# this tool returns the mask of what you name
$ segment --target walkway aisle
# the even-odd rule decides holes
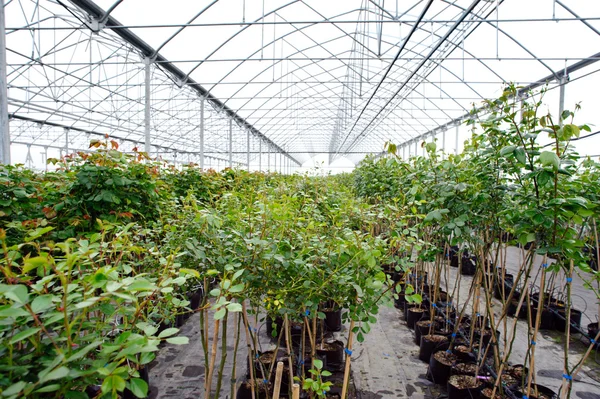
[[[366,337],[365,342],[356,344],[353,353],[353,359],[352,363],[354,382],[357,390],[358,399],[414,398],[433,398],[439,394],[439,389],[432,383],[425,378],[427,365],[418,359],[419,348],[414,342],[414,332],[407,328],[405,323],[400,321],[401,314],[399,310],[393,308],[381,307],[377,322]]]

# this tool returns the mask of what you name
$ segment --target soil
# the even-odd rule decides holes
[[[274,352],[268,352],[261,354],[259,357],[259,361],[263,364],[268,364],[272,363],[275,356]]]
[[[467,346],[463,345],[458,345],[460,346],[455,346],[454,349],[459,352],[464,353],[469,353],[469,348]]]
[[[477,388],[483,383],[474,377],[465,375],[454,375],[449,377],[448,383],[449,383],[458,388],[461,389]]]
[[[334,351],[339,350],[340,346],[339,342],[333,341],[335,342],[329,342],[317,343],[317,347],[316,348],[317,350],[330,351]]]
[[[490,399],[492,398],[493,388],[485,388],[481,391],[481,395],[486,398]],[[494,399],[502,399],[502,396],[498,393],[498,389],[495,394]]]
[[[449,353],[445,351],[439,351],[434,354],[434,358],[440,363],[445,365],[450,366],[456,362],[457,358],[457,356],[451,353]]]
[[[426,335],[422,337],[431,342],[438,343],[440,343],[448,341],[448,337],[440,335]]]
[[[507,374],[503,374],[501,378],[502,382],[507,386],[509,387],[517,385],[520,382],[516,378],[511,375]]]
[[[523,366],[511,366],[507,367],[506,372],[514,377],[518,380],[522,380],[523,379],[525,370]]]
[[[415,313],[421,313],[425,312],[425,309],[421,308],[413,307],[415,308],[409,308],[408,311]]]
[[[457,374],[467,375],[474,376],[477,370],[477,366],[478,365],[474,364],[458,363],[454,368]]]

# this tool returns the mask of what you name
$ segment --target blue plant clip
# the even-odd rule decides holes
[[[569,278],[566,278],[566,282],[569,283],[571,283],[573,279],[571,277],[567,277]]]
[[[305,311],[305,316],[309,316],[310,315],[310,311],[308,310]]]
[[[571,376],[567,374],[563,374],[562,376],[567,380],[572,380],[572,376]]]
[[[533,341],[532,339],[531,344],[531,345],[535,346],[536,345],[536,341]]]
[[[347,348],[345,348],[344,351],[346,355],[351,356],[352,356],[353,351],[352,351]]]
[[[546,263],[542,264],[543,269],[544,268],[547,268],[549,266],[547,265],[549,264]]]

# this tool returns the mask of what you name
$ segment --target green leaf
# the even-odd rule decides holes
[[[229,288],[228,292],[231,293],[237,293],[243,291],[245,287],[245,284],[243,283],[232,286],[232,287]]]
[[[318,359],[315,359],[313,363],[313,365],[317,370],[321,370],[323,367],[323,361]]]
[[[148,384],[143,380],[139,378],[133,378],[128,382],[129,388],[129,390],[137,397],[142,399],[147,397],[148,391]]]
[[[225,307],[221,307],[220,309],[215,312],[214,317],[215,320],[219,320],[223,318],[224,317],[226,313],[226,309]]]
[[[545,151],[540,154],[540,155],[539,159],[543,166],[551,166],[555,169],[553,170],[558,170],[558,169],[560,165],[560,160],[557,154],[553,152],[549,151]]]
[[[16,334],[11,338],[9,342],[11,345],[20,341],[41,331],[41,328],[37,327],[39,328],[30,328],[20,332]]]
[[[172,336],[178,333],[180,329],[176,328],[168,328],[164,330],[158,335],[158,338],[164,338]]]
[[[51,384],[53,385],[49,385],[36,390],[33,392],[39,393],[52,392],[56,391],[61,388],[61,385],[59,384]]]
[[[61,379],[65,377],[69,374],[70,370],[66,367],[64,365],[53,370],[46,374],[42,374],[45,372],[43,371],[38,374],[38,375],[40,383],[42,383],[48,381]]]
[[[15,395],[19,393],[26,387],[27,383],[22,381],[20,381],[10,386],[4,390],[2,392],[2,396],[7,397]]]
[[[35,298],[34,299],[31,304],[31,310],[36,314],[46,310],[54,306],[52,300],[53,296],[51,295],[43,295]]]
[[[227,305],[226,306],[227,310],[231,312],[241,312],[242,310],[243,309],[241,304],[237,303],[231,303]]]
[[[332,375],[332,373],[326,370],[323,370],[321,373],[322,376],[324,377],[328,377]]]
[[[517,146],[511,145],[504,147],[500,150],[500,154],[501,156],[505,156],[513,153]]]
[[[22,285],[13,285],[4,292],[5,297],[15,302],[23,305],[29,303],[29,296],[28,291],[26,286]]]
[[[184,336],[179,336],[181,337],[174,337],[166,339],[166,342],[176,345],[181,345],[188,344],[189,342],[189,338]]]
[[[514,155],[516,159],[517,159],[519,163],[524,164],[526,163],[526,156],[525,149],[521,147],[517,147],[514,151]]]
[[[106,395],[111,394],[113,390],[121,392],[125,389],[126,385],[125,380],[121,377],[117,375],[108,375],[104,380],[101,387],[102,389],[102,393]]]

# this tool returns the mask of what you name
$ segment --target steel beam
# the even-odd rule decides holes
[[[0,163],[5,164],[11,164],[10,143],[10,134],[9,127],[8,106],[7,67],[6,44],[5,15],[5,0],[0,0]]]
[[[232,168],[233,166],[233,152],[232,154],[233,148],[232,149],[233,143],[233,119],[229,117],[229,126],[228,139],[229,167]]]
[[[145,69],[145,79],[144,116],[145,148],[145,152],[150,155],[151,145],[150,125],[151,115],[151,94],[150,85],[151,71],[150,67],[151,61],[148,57],[144,59]]]
[[[200,169],[204,171],[204,131],[205,127],[204,120],[204,114],[205,98],[201,96],[200,113],[200,127],[199,125],[200,133],[200,138],[199,136],[200,142]]]
[[[161,67],[175,77],[180,84],[188,86],[197,93],[200,97],[204,97],[214,105],[216,109],[222,110],[224,112],[241,127],[249,129],[253,134],[269,143],[279,152],[300,166],[300,162],[290,155],[285,152],[282,148],[268,138],[245,119],[238,115],[237,113],[211,94],[203,87],[161,55],[157,53],[152,47],[135,34],[129,29],[123,27],[121,23],[113,17],[109,16],[106,21],[105,26],[126,41],[135,47],[142,53],[144,57],[153,57],[154,62],[160,63]],[[94,18],[99,19],[106,15],[105,11],[91,0],[70,0],[70,2]]]

